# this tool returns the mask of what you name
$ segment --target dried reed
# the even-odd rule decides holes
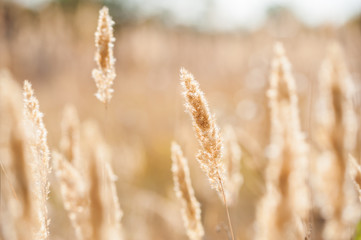
[[[305,239],[307,233],[302,223],[308,220],[308,216],[310,208],[309,190],[306,183],[307,165],[307,146],[300,128],[298,106],[298,102],[295,83],[291,73],[291,66],[285,55],[283,47],[279,42],[275,46],[275,57],[272,63],[272,68],[270,78],[270,88],[267,93],[269,99],[269,103],[271,115],[271,135],[269,156],[269,162],[266,173],[266,194],[261,201],[257,213],[257,228],[256,239]]]
[[[115,59],[113,55],[113,48],[115,40],[113,36],[113,21],[109,14],[109,11],[107,7],[103,7],[99,12],[99,16],[97,30],[95,33],[95,45],[97,49],[96,51],[95,58],[98,68],[92,70],[92,75],[94,79],[98,90],[95,96],[102,102],[107,105],[110,101],[112,97],[113,89],[111,88],[116,75],[114,67]]]
[[[75,230],[77,239],[82,240],[92,240],[92,233],[89,220],[90,216],[90,203],[88,191],[88,185],[84,176],[79,170],[80,169],[85,167],[81,159],[80,152],[81,154],[80,143],[80,123],[77,114],[76,108],[70,104],[64,108],[62,122],[61,121],[62,133],[60,143],[60,147],[62,154],[55,152],[53,154],[54,167],[56,171],[56,175],[60,183],[61,192],[64,202],[64,206],[68,213],[68,215]]]
[[[123,235],[120,222],[123,214],[119,205],[115,184],[115,176],[111,170],[109,163],[110,155],[109,150],[102,137],[100,131],[94,122],[85,122],[83,125],[82,132],[84,147],[88,153],[89,166],[87,172],[87,181],[89,184],[90,212],[90,223],[94,240],[100,240],[122,239]]]
[[[6,178],[6,185],[2,184],[1,203],[5,207],[1,209],[0,220],[1,223],[0,228],[4,239],[24,240],[29,239],[33,239],[32,232],[37,226],[37,219],[34,211],[33,183],[32,175],[29,169],[29,146],[23,120],[22,105],[21,87],[17,85],[8,72],[4,70],[0,70],[0,147],[0,163],[1,167],[0,171],[3,172]]]
[[[180,69],[180,76],[181,84],[184,90],[183,94],[186,102],[185,106],[192,118],[193,122],[193,126],[198,141],[201,148],[197,155],[197,159],[202,169],[208,177],[212,188],[216,189],[219,194],[223,197],[223,201],[225,205],[230,231],[233,240],[234,238],[233,231],[228,210],[227,202],[225,194],[224,185],[225,168],[222,159],[222,147],[223,147],[221,138],[219,134],[219,130],[215,122],[215,117],[211,115],[206,99],[203,93],[199,88],[199,84],[189,72],[183,68]]]
[[[172,157],[172,168],[174,183],[174,188],[177,196],[182,203],[182,209],[183,219],[187,232],[189,239],[194,240],[200,240],[204,236],[204,232],[203,227],[201,221],[201,211],[199,203],[195,197],[193,188],[191,182],[187,160],[184,157],[180,147],[177,143],[173,142],[171,147]]]
[[[43,115],[39,109],[39,103],[37,99],[34,95],[34,92],[30,83],[26,79],[24,82],[24,102],[25,116],[32,130],[31,142],[32,164],[33,176],[35,180],[34,189],[35,187],[35,195],[37,198],[37,206],[38,218],[40,225],[36,238],[44,240],[49,238],[49,226],[50,220],[48,216],[47,202],[50,184],[48,179],[48,175],[51,171],[49,164],[50,157],[49,150],[47,143],[47,131],[43,122]]]
[[[208,105],[203,93],[199,88],[199,84],[189,72],[183,68],[180,70],[180,74],[181,83],[184,89],[183,95],[184,95],[186,103],[185,105],[193,120],[193,125],[196,135],[196,136],[201,148],[197,156],[197,159],[200,164],[202,169],[207,175],[212,187],[222,194],[222,185],[224,181],[224,170],[225,172],[224,164],[222,160],[222,142],[219,134],[219,130],[215,123],[214,116],[211,115]]]
[[[316,200],[322,215],[326,221],[322,236],[326,239],[349,239],[352,235],[353,229],[359,217],[356,193],[355,192],[348,174],[348,162],[347,160],[349,152],[353,150],[355,142],[357,124],[351,100],[352,82],[349,75],[340,46],[335,43],[329,47],[328,56],[324,61],[321,68],[320,77],[320,85],[319,110],[322,115],[318,116],[317,121],[319,131],[317,135],[321,152],[316,164],[316,175],[315,186]]]
[[[76,236],[78,240],[90,240],[92,239],[89,222],[89,197],[88,199],[86,184],[83,177],[79,173],[77,169],[64,157],[60,154],[56,152],[53,152],[53,165],[58,179],[60,183],[60,188],[64,203],[64,206],[68,213],[68,215],[75,230]]]

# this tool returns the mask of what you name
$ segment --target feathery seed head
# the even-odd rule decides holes
[[[176,194],[178,198],[182,203],[182,209],[183,219],[187,232],[188,237],[192,240],[201,240],[204,234],[203,227],[201,223],[201,215],[200,205],[198,201],[196,200],[191,182],[187,160],[183,156],[180,146],[176,143],[172,142],[171,150],[172,154],[172,168],[174,183],[174,187]]]
[[[34,181],[30,165],[31,159],[30,146],[24,122],[23,113],[22,89],[15,81],[7,70],[0,69],[0,150],[0,156],[1,174],[5,173],[7,184],[2,184],[1,191],[1,205],[2,205],[0,217],[0,231],[3,239],[11,239],[24,240],[29,239],[29,234],[38,228],[37,210],[35,206],[34,187]]]
[[[215,122],[215,117],[211,115],[208,105],[203,93],[199,88],[199,84],[189,72],[183,68],[180,69],[180,76],[181,84],[184,90],[183,94],[186,102],[185,106],[192,118],[196,136],[201,148],[197,154],[197,158],[203,170],[207,175],[212,187],[220,193],[223,187],[224,177],[224,164],[222,160],[222,141],[219,134],[219,130]]]
[[[98,68],[93,70],[92,75],[95,81],[98,90],[96,96],[102,103],[108,104],[112,97],[113,89],[111,88],[116,75],[114,67],[115,61],[113,54],[113,50],[115,39],[113,36],[113,21],[109,14],[109,11],[107,7],[103,7],[99,13],[99,17],[97,30],[95,34],[95,45],[97,49],[96,51],[95,58]]]
[[[303,239],[306,235],[306,231],[298,222],[307,221],[310,208],[309,190],[306,182],[308,165],[307,156],[307,146],[300,128],[297,96],[295,89],[295,83],[291,73],[290,64],[287,59],[282,45],[279,42],[275,47],[275,55],[272,66],[270,79],[270,88],[268,92],[269,103],[271,115],[271,133],[269,161],[266,172],[266,179],[267,191],[258,208],[257,217],[258,230],[256,239]]]
[[[34,95],[34,92],[29,81],[25,80],[24,83],[24,102],[25,116],[32,129],[31,149],[32,155],[32,169],[35,182],[35,194],[37,198],[38,220],[39,218],[40,228],[37,234],[38,239],[44,240],[49,238],[49,227],[50,221],[48,217],[47,201],[48,197],[50,184],[48,179],[48,175],[51,171],[49,164],[50,158],[50,154],[47,142],[47,131],[43,122],[43,115],[40,111],[39,107],[39,103],[37,99]]]
[[[87,193],[87,189],[85,181],[83,177],[75,167],[62,155],[56,152],[53,152],[53,164],[55,171],[57,177],[60,183],[60,187],[62,196],[64,202],[64,206],[68,213],[68,215],[75,230],[76,235],[79,240],[92,240],[89,218],[90,204],[89,199]]]
[[[321,152],[320,156],[317,160],[315,179],[315,199],[317,204],[321,211],[322,216],[326,219],[325,227],[323,231],[323,235],[325,239],[349,239],[351,236],[349,230],[354,227],[359,218],[359,211],[356,194],[348,177],[350,161],[347,160],[349,151],[354,150],[357,130],[357,121],[351,100],[352,83],[346,65],[341,48],[337,43],[332,43],[328,49],[328,55],[321,65],[320,76],[320,95],[318,101],[317,117],[318,131],[316,136],[318,141]]]

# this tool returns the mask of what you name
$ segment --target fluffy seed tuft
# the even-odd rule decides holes
[[[113,89],[111,88],[114,80],[116,76],[114,65],[115,63],[115,59],[113,55],[113,50],[115,39],[113,35],[113,21],[109,14],[109,11],[107,7],[103,7],[99,13],[99,18],[98,23],[97,30],[95,34],[95,45],[97,49],[95,55],[95,59],[98,68],[92,71],[92,75],[95,81],[98,90],[95,95],[99,100],[105,104],[109,103],[112,97]]]

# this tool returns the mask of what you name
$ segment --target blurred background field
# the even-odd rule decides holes
[[[20,84],[25,78],[32,82],[40,103],[48,133],[50,149],[59,149],[61,119],[64,106],[71,103],[77,108],[81,122],[92,119],[97,121],[111,150],[114,170],[118,177],[117,186],[121,206],[124,212],[123,223],[127,239],[186,239],[178,204],[175,200],[171,170],[170,145],[172,140],[179,141],[189,161],[192,180],[196,195],[202,206],[202,217],[207,239],[224,239],[226,220],[223,206],[216,193],[209,188],[208,182],[195,160],[197,145],[189,116],[185,113],[179,80],[179,68],[184,67],[194,74],[205,93],[221,129],[229,125],[234,127],[243,151],[242,170],[244,181],[237,204],[230,209],[233,223],[238,239],[252,239],[254,214],[257,201],[264,192],[263,175],[265,149],[269,141],[269,113],[265,93],[267,89],[273,43],[282,40],[291,63],[300,101],[301,124],[308,141],[312,142],[313,103],[317,93],[319,68],[329,42],[336,40],[344,47],[347,63],[355,85],[355,108],[360,114],[361,68],[361,25],[360,4],[345,1],[355,12],[348,13],[346,8],[340,8],[341,15],[330,16],[316,20],[306,12],[298,12],[283,3],[263,4],[261,17],[245,21],[232,19],[235,11],[229,19],[219,17],[232,7],[232,1],[223,9],[216,0],[184,5],[177,2],[165,4],[163,8],[150,1],[33,1],[11,1],[0,2],[0,68],[7,68]],[[94,96],[96,88],[90,73],[94,67],[94,34],[97,25],[98,11],[104,5],[108,6],[115,22],[115,52],[117,76],[114,85],[114,96],[107,110]],[[50,201],[51,230],[52,239],[73,239],[74,235],[62,203],[56,179],[51,176],[52,183]],[[337,11],[318,5],[319,13]],[[247,11],[247,4],[233,7],[244,8],[239,14]],[[172,8],[190,12],[183,16]]]

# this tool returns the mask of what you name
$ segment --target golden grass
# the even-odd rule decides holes
[[[95,45],[97,49],[95,56],[95,60],[97,64],[98,68],[93,70],[92,75],[95,81],[98,90],[95,96],[102,102],[107,105],[110,101],[112,97],[113,89],[111,88],[114,80],[116,76],[114,67],[115,59],[113,56],[113,48],[115,40],[113,36],[113,29],[112,27],[114,23],[112,19],[109,15],[109,11],[107,7],[103,7],[99,13],[99,17],[97,30],[95,34]]]
[[[29,239],[29,233],[31,237],[32,231],[38,227],[38,223],[35,209],[33,176],[30,168],[30,164],[32,160],[30,153],[30,148],[23,119],[22,108],[22,103],[21,88],[7,71],[0,69],[0,115],[2,116],[0,119],[0,140],[1,146],[6,146],[6,148],[1,147],[1,161],[0,159],[1,170],[4,174],[9,184],[1,190],[4,197],[1,203],[7,206],[1,213],[0,218],[2,223],[2,238],[7,239],[16,239],[21,240]]]
[[[218,191],[222,195],[224,178],[224,164],[222,160],[222,142],[220,137],[218,128],[216,125],[214,117],[210,113],[208,105],[203,93],[199,88],[199,84],[189,72],[182,68],[180,71],[181,76],[180,76],[182,87],[183,85],[184,90],[183,94],[186,102],[186,106],[187,110],[192,117],[194,130],[198,141],[201,148],[197,156],[197,159],[201,166],[202,170],[206,173],[211,185],[211,187]]]
[[[36,207],[39,225],[36,235],[36,238],[42,240],[49,239],[49,228],[50,220],[48,216],[48,212],[47,203],[49,192],[50,183],[48,179],[48,175],[51,171],[49,162],[50,160],[50,154],[47,141],[47,131],[43,122],[43,114],[40,110],[38,99],[34,95],[34,91],[31,84],[26,79],[24,82],[24,108],[25,118],[28,124],[30,131],[31,163],[32,171],[32,175],[34,179],[34,191],[36,199]]]
[[[54,152],[54,166],[60,185],[65,208],[75,230],[76,235],[78,240],[115,239],[123,239],[121,226],[120,222],[123,214],[120,208],[115,182],[117,178],[114,174],[107,157],[107,150],[97,127],[94,123],[86,123],[83,125],[86,133],[86,138],[80,139],[81,131],[75,108],[67,107],[64,112],[63,123],[63,135],[62,140],[60,146],[66,146],[63,150],[64,155]],[[82,150],[80,145],[84,141],[83,151],[87,152],[80,154]],[[66,153],[70,159],[66,158]],[[76,158],[73,156],[82,156]],[[71,153],[79,153],[75,155]]]
[[[287,48],[294,67],[292,68],[281,43],[275,44],[273,61],[267,61],[272,39],[262,30],[249,40],[231,35],[215,35],[198,38],[182,29],[167,35],[159,29],[154,30],[146,25],[137,30],[120,26],[121,35],[113,33],[113,21],[105,7],[100,10],[95,38],[97,67],[91,72],[97,86],[96,101],[86,81],[91,67],[75,68],[73,75],[80,81],[71,85],[66,93],[59,83],[51,80],[40,85],[34,82],[46,118],[44,119],[32,86],[27,80],[24,84],[24,106],[21,102],[21,89],[6,71],[0,71],[0,143],[1,187],[0,240],[59,239],[99,240],[130,239],[183,239],[185,234],[191,240],[236,239],[240,240],[307,239],[344,240],[354,237],[356,224],[360,219],[360,170],[358,151],[360,141],[359,114],[355,109],[354,92],[357,75],[347,69],[345,61],[354,60],[345,56],[340,45],[332,44],[320,71],[319,88],[313,89],[312,76],[316,76],[315,66],[322,51],[325,40],[311,31],[306,34],[300,29],[300,40],[293,40],[318,53],[309,56],[296,48]],[[203,82],[202,87],[207,93],[207,99],[193,75],[181,68],[180,77],[187,112],[191,117],[197,145],[178,111],[174,72],[182,62],[191,66]],[[187,162],[179,145],[173,142],[169,159],[169,141],[174,137],[180,142],[186,153],[198,151],[196,158],[202,169],[196,169],[194,161]],[[115,55],[119,61],[120,73],[124,81],[115,84]],[[111,100],[118,105],[115,109],[107,109],[105,115],[99,101],[107,106]],[[65,106],[61,122],[59,107],[65,99],[74,104]],[[89,12],[85,10],[73,19],[75,25],[83,26],[79,20]],[[79,40],[76,56],[88,48],[82,44],[85,38]],[[172,167],[174,187],[178,201],[173,198],[170,163]],[[99,122],[78,120],[89,117],[98,118]],[[59,25],[68,23],[54,13]],[[267,83],[267,62],[271,62],[269,79]],[[113,52],[115,41],[117,35],[119,51]],[[50,151],[44,120],[49,128]],[[97,10],[89,10],[94,18],[95,27]],[[207,178],[215,191],[211,191],[205,182]],[[224,205],[218,203],[216,193],[221,197]],[[20,51],[33,53],[32,47]],[[57,78],[66,80],[59,70]],[[119,94],[113,95],[113,88],[119,89]],[[315,103],[310,92],[317,94]],[[51,96],[55,88],[60,94]],[[3,40],[0,28],[0,48]],[[91,59],[90,54],[84,54],[85,58]],[[50,164],[54,169],[54,173],[50,173]],[[142,85],[133,79],[143,80]],[[225,206],[227,216],[222,215]],[[183,216],[177,216],[180,208]],[[259,49],[251,48],[258,43]],[[76,49],[67,45],[69,51]],[[88,31],[85,26],[78,29]]]
[[[72,164],[67,161],[62,155],[56,152],[53,152],[53,163],[57,178],[59,179],[61,191],[64,203],[64,208],[68,211],[68,215],[75,230],[76,235],[77,239],[82,240],[86,240],[91,239],[91,231],[88,220],[89,218],[89,200],[87,196],[86,189],[86,184],[84,179]]]
[[[178,198],[182,203],[182,209],[183,219],[189,239],[194,240],[199,240],[203,238],[204,234],[204,230],[201,221],[201,211],[199,203],[195,197],[193,188],[191,182],[187,159],[184,158],[182,151],[180,147],[177,143],[173,142],[171,147],[172,157],[172,168],[174,183],[174,187],[176,194]]]
[[[317,160],[315,178],[316,176],[315,190],[317,203],[326,222],[323,232],[324,239],[349,239],[353,233],[353,229],[359,218],[359,206],[357,202],[357,198],[348,173],[348,154],[352,153],[356,140],[357,124],[351,100],[352,83],[345,64],[342,51],[338,44],[333,43],[329,47],[327,56],[322,65],[320,75],[320,93],[319,102],[322,107],[323,115],[318,117],[318,136],[321,153]]]
[[[199,144],[201,148],[197,155],[197,159],[203,171],[205,172],[212,187],[219,193],[223,200],[226,210],[229,228],[232,239],[234,240],[234,235],[228,209],[224,186],[225,180],[225,170],[224,163],[222,159],[222,152],[223,144],[219,134],[219,130],[215,122],[215,117],[211,115],[204,93],[199,89],[199,84],[189,72],[183,68],[180,69],[180,79],[184,90],[183,94],[186,102],[186,108],[193,120],[193,127]]]
[[[281,44],[277,43],[274,48],[275,56],[272,64],[272,68],[270,78],[270,87],[267,93],[268,94],[271,119],[271,136],[268,156],[269,160],[266,172],[266,193],[260,203],[257,214],[257,228],[256,239],[304,239],[308,236],[306,227],[309,219],[309,212],[311,207],[309,190],[306,181],[308,167],[307,150],[307,146],[300,128],[298,105],[298,100],[295,87],[295,82],[291,72],[290,64],[285,55],[285,50]]]

